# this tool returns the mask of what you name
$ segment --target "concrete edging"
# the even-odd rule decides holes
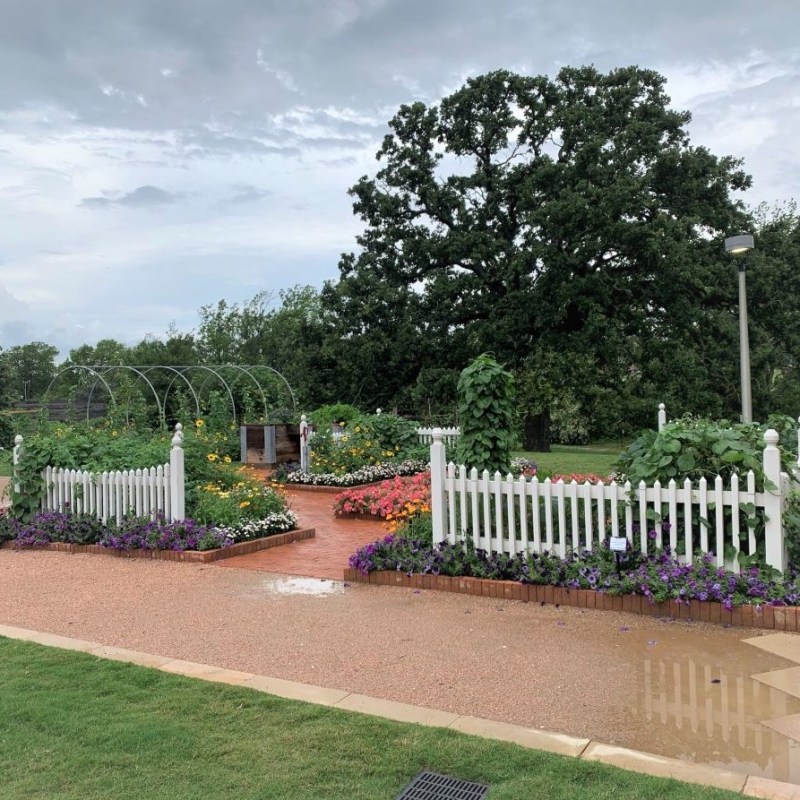
[[[719,603],[693,600],[688,603],[678,603],[673,600],[660,603],[651,603],[643,595],[628,595],[614,596],[593,590],[575,589],[478,578],[420,574],[409,574],[398,571],[378,571],[365,574],[356,569],[344,569],[344,580],[350,582],[424,589],[552,605],[625,612],[648,616],[667,617],[734,626],[789,632],[800,632],[800,606],[743,605],[728,611]]]
[[[29,548],[16,548],[20,550],[30,550],[113,556],[125,558],[140,558],[191,563],[207,563],[255,552],[315,537],[315,528],[307,528],[272,535],[251,541],[236,543],[229,547],[203,551],[137,550],[121,551],[99,545],[81,545],[58,542]],[[0,545],[1,549],[15,549],[15,542],[11,541]]]
[[[0,636],[68,650],[80,651],[101,658],[125,662],[187,677],[248,688],[282,697],[403,722],[455,730],[470,735],[513,743],[524,747],[601,763],[650,776],[671,778],[687,783],[723,788],[746,796],[778,800],[800,800],[800,786],[784,782],[600,743],[592,740],[463,715],[322,687],[186,661],[0,624]]]

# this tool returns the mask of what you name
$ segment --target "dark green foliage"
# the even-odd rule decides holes
[[[488,354],[483,354],[462,371],[458,384],[460,435],[456,454],[459,463],[480,471],[487,469],[491,472],[498,470],[504,474],[510,472],[513,438],[514,393],[513,377],[506,371]]]

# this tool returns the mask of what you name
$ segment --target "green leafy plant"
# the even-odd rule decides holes
[[[480,470],[499,471],[506,473],[510,470],[513,439],[513,402],[514,396],[513,377],[488,354],[482,354],[463,370],[458,382],[459,418],[462,433],[458,440],[457,457],[460,463]]]
[[[789,568],[800,574],[800,492],[795,491],[790,494],[789,499],[784,510],[783,522],[786,538]]]
[[[361,416],[361,412],[352,405],[341,403],[322,406],[309,414],[309,420],[320,430],[324,428],[328,428],[334,423],[339,423],[343,422],[347,425],[356,419]]]
[[[368,429],[383,453],[391,452],[391,457],[404,459],[413,458],[423,458],[427,456],[427,446],[420,445],[418,436],[416,432],[420,425],[418,421],[405,419],[395,414],[389,413],[364,416],[360,421],[360,425]]]
[[[688,476],[694,483],[703,477],[711,481],[719,474],[727,484],[733,474],[744,474],[752,470],[755,476],[757,492],[764,489],[763,454],[765,429],[776,423],[784,433],[784,441],[788,443],[789,439],[781,422],[782,418],[771,417],[766,426],[734,423],[687,416],[668,424],[660,431],[647,431],[641,434],[618,459],[617,470],[635,485],[642,480],[649,484],[657,480],[665,483],[672,479],[682,481]],[[791,454],[783,449],[782,456],[785,471],[790,471]]]

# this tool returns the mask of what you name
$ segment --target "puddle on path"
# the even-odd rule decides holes
[[[287,577],[275,579],[269,579],[262,582],[262,587],[267,593],[279,595],[299,595],[324,596],[339,595],[344,593],[343,583],[336,581],[313,578],[297,577]]]
[[[732,638],[726,642],[716,637],[703,638],[699,631],[692,631],[691,641],[686,641],[685,633],[674,622],[656,639],[644,631],[632,632],[627,646],[639,651],[639,673],[635,679],[636,692],[630,707],[631,737],[625,745],[647,751],[800,784],[800,742],[777,733],[762,722],[800,713],[800,700],[753,679],[752,675],[798,665]]]

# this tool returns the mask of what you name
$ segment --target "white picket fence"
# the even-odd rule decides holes
[[[185,479],[182,426],[178,422],[171,444],[169,463],[150,468],[96,473],[48,466],[42,473],[45,489],[41,504],[42,511],[68,511],[93,515],[105,522],[114,518],[118,523],[124,516],[151,517],[162,515],[169,521],[185,520]],[[24,442],[21,436],[15,438],[14,465],[24,456]]]
[[[434,542],[460,543],[470,539],[476,548],[495,553],[555,553],[563,557],[571,550],[593,549],[610,536],[627,538],[632,547],[647,553],[652,529],[657,547],[668,546],[681,559],[690,561],[697,549],[714,555],[715,564],[739,571],[738,552],[755,553],[757,541],[741,507],[749,505],[765,518],[766,562],[782,572],[786,566],[786,551],[782,523],[783,506],[789,491],[789,477],[781,472],[777,431],[765,432],[764,473],[776,489],[757,493],[752,471],[742,478],[734,474],[726,487],[719,476],[712,482],[702,479],[696,487],[688,480],[648,486],[643,482],[634,488],[630,483],[583,483],[532,479],[482,472],[447,462],[443,430],[433,429],[431,446],[431,502]],[[725,561],[726,544],[733,547],[734,559]],[[654,521],[648,519],[648,511],[655,512]]]

